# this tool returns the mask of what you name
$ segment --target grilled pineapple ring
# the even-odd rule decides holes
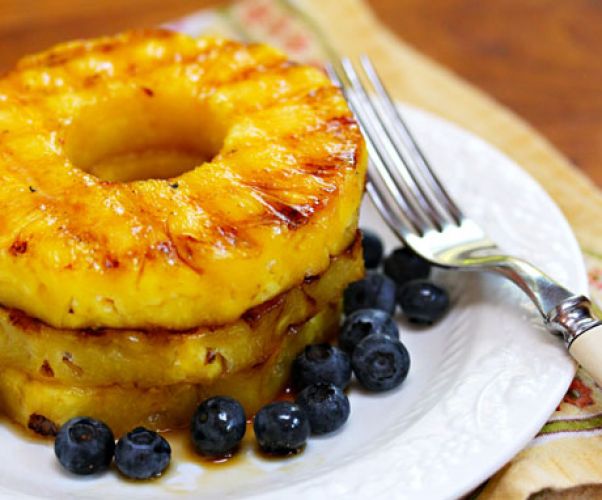
[[[307,344],[327,341],[338,328],[341,310],[335,304],[323,308],[309,320],[296,326],[294,335],[286,335],[281,343],[267,359],[258,365],[217,380],[211,384],[183,383],[150,387],[138,387],[115,385],[82,387],[58,384],[38,379],[18,370],[7,368],[0,373],[0,405],[4,413],[14,421],[38,434],[54,434],[61,425],[74,416],[87,415],[105,421],[117,436],[140,425],[155,430],[166,430],[186,427],[197,405],[206,398],[216,395],[225,395],[236,398],[244,407],[247,415],[252,415],[262,406],[271,401],[281,392],[289,377],[289,369],[296,354]]]
[[[297,326],[306,322],[321,311],[339,303],[343,290],[347,284],[361,278],[364,270],[359,237],[345,253],[334,258],[325,273],[284,293],[269,301],[248,311],[235,322],[219,326],[195,328],[185,332],[120,330],[87,331],[54,329],[17,311],[0,309],[0,383],[4,376],[3,369],[17,370],[42,383],[72,385],[79,388],[97,386],[113,386],[145,388],[185,383],[209,385],[221,379],[228,379],[237,373],[262,364],[276,352],[282,350],[283,339],[293,336]]]
[[[341,94],[317,68],[292,64],[282,53],[263,45],[248,45],[206,38],[196,39],[163,31],[145,31],[89,41],[72,42],[26,58],[0,82],[0,194],[5,207],[0,216],[0,302],[59,329],[98,327],[178,330],[230,323],[252,308],[301,283],[305,277],[319,275],[354,239],[366,168],[366,151],[358,128]]]

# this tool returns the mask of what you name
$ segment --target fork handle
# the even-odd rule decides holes
[[[602,322],[593,314],[591,302],[587,297],[575,295],[528,262],[521,259],[505,256],[496,256],[497,262],[494,270],[508,278],[521,288],[533,302],[543,317],[547,327],[551,332],[562,335],[569,352],[573,357],[585,370],[589,372],[599,386],[602,387]]]
[[[546,315],[546,322],[549,329],[554,332],[561,334],[570,353],[573,357],[594,379],[598,386],[602,387],[602,321],[596,318],[591,309],[591,303],[586,296],[574,296],[562,302]]]

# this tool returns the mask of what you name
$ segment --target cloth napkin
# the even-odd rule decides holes
[[[586,259],[593,299],[599,309],[602,302],[602,194],[554,148],[519,118],[450,72],[426,58],[401,40],[396,38],[380,24],[362,0],[243,0],[218,9],[198,12],[172,23],[167,27],[194,35],[212,34],[250,41],[260,40],[282,48],[294,59],[318,65],[334,53],[351,55],[366,53],[372,57],[395,98],[436,113],[483,137],[527,170],[547,191],[561,208],[576,234]],[[602,392],[585,372],[579,370],[566,396],[548,422],[528,446],[472,496],[484,499],[560,498],[602,498],[602,486],[587,483],[602,483],[602,407]]]

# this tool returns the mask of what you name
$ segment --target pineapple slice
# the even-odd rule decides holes
[[[271,356],[290,332],[291,325],[300,325],[329,304],[338,302],[347,284],[361,278],[364,270],[359,236],[353,245],[343,254],[334,258],[324,275],[310,279],[267,303],[246,312],[239,320],[223,326],[203,327],[184,332],[165,331],[149,332],[112,330],[90,331],[74,331],[54,329],[19,312],[0,309],[0,367],[15,369],[42,384],[56,383],[81,387],[119,384],[123,387],[134,386],[141,388],[179,384],[209,384],[256,365]]]
[[[363,139],[342,95],[321,70],[289,62],[281,52],[261,44],[248,45],[208,38],[197,39],[164,31],[142,31],[93,40],[71,42],[24,59],[0,81],[0,199],[4,208],[0,217],[0,305],[21,310],[57,329],[109,328],[183,330],[235,322],[249,309],[264,303],[301,283],[305,277],[324,273],[332,257],[341,253],[354,239],[368,160]]]
[[[0,409],[14,421],[40,434],[53,434],[66,421],[76,415],[85,415],[104,420],[117,435],[140,425],[157,430],[162,430],[186,427],[197,405],[204,399],[213,395],[228,395],[241,401],[248,415],[255,413],[262,405],[274,399],[286,384],[294,357],[309,343],[326,341],[334,335],[339,327],[340,309],[339,304],[331,304],[324,307],[305,323],[298,325],[287,335],[282,338],[280,344],[266,361],[253,367],[221,378],[210,384],[180,384],[143,388],[115,385],[103,387],[83,387],[63,385],[52,381],[37,380],[20,371],[10,368],[0,370]]]

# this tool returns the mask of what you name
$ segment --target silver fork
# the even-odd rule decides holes
[[[594,378],[602,387],[602,322],[592,314],[590,301],[587,297],[575,295],[526,261],[503,253],[478,225],[461,211],[437,177],[375,70],[369,58],[362,56],[357,71],[350,59],[344,58],[328,66],[327,70],[332,81],[341,88],[359,123],[367,144],[369,161],[367,192],[383,218],[396,235],[416,253],[436,266],[460,270],[496,272],[509,279],[528,295],[541,315],[547,328],[553,333],[561,335],[569,352]]]

